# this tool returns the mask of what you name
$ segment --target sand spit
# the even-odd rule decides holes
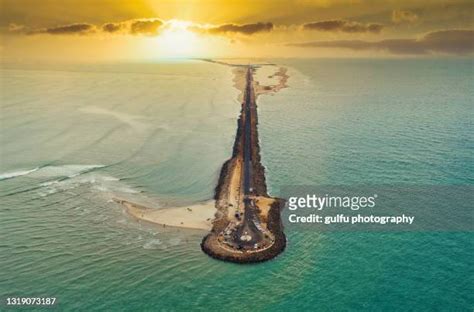
[[[288,88],[288,84],[287,84],[289,77],[287,73],[287,68],[283,67],[277,67],[279,69],[267,78],[278,78],[277,83],[272,85],[264,85],[257,81],[253,82],[256,97],[267,94],[274,94],[278,92],[283,89]],[[233,81],[233,85],[236,89],[240,91],[238,97],[238,101],[241,102],[243,101],[245,86],[246,88],[246,76],[247,66],[243,66],[229,65],[224,63],[224,65],[233,66],[232,72],[234,76]],[[255,66],[256,71],[257,70],[264,65]],[[269,66],[275,67],[277,66],[273,65],[266,65]],[[222,62],[215,62],[219,64],[222,64]]]
[[[287,82],[289,78],[289,76],[287,73],[287,68],[283,67],[279,67],[278,71],[272,75],[268,77],[271,78],[277,77],[279,79],[278,80],[277,84],[273,85],[261,85],[257,80],[254,84],[255,88],[255,91],[257,95],[270,94],[276,93],[283,89],[288,87]]]
[[[121,199],[115,198],[113,200],[123,206],[128,214],[138,221],[143,221],[163,226],[178,227],[184,228],[205,230],[209,231],[212,225],[212,221],[216,212],[215,207],[215,202],[213,201],[193,205],[171,208],[153,208],[147,207]]]

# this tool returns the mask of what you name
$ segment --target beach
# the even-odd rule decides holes
[[[213,201],[181,207],[162,208],[160,209],[142,206],[125,200],[118,199],[114,199],[114,201],[124,206],[126,213],[138,221],[142,221],[160,225],[164,227],[177,227],[202,230],[210,230],[212,225],[212,221],[216,212],[215,207],[215,202]]]

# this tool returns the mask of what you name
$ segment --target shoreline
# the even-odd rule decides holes
[[[137,221],[143,221],[165,227],[171,227],[192,229],[210,231],[212,224],[212,220],[215,216],[215,201],[211,201],[190,205],[179,207],[156,209],[158,208],[152,208],[128,201],[123,199],[113,198],[113,201],[124,207],[126,213]]]

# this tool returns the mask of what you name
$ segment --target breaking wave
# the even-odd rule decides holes
[[[28,170],[26,169],[17,170],[0,174],[0,180],[11,179],[23,176],[27,176],[33,180],[38,179],[37,183],[4,195],[14,195],[18,193],[23,193],[32,191],[36,192],[38,196],[43,197],[62,192],[67,191],[83,186],[87,187],[91,191],[104,194],[108,194],[112,197],[117,195],[134,194],[141,194],[141,191],[129,186],[118,178],[102,173],[97,172],[96,170],[106,167],[105,165],[81,165],[71,164],[69,165],[61,165],[57,166],[49,165]]]
[[[22,170],[0,173],[0,181],[17,177],[27,175],[34,172],[38,171],[41,168],[37,167],[36,168],[28,170]]]

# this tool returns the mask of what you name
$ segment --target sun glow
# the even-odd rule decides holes
[[[187,57],[196,56],[200,48],[198,35],[187,29],[191,26],[191,22],[173,20],[168,22],[166,27],[157,38],[158,46],[160,53],[160,55],[168,57]]]

